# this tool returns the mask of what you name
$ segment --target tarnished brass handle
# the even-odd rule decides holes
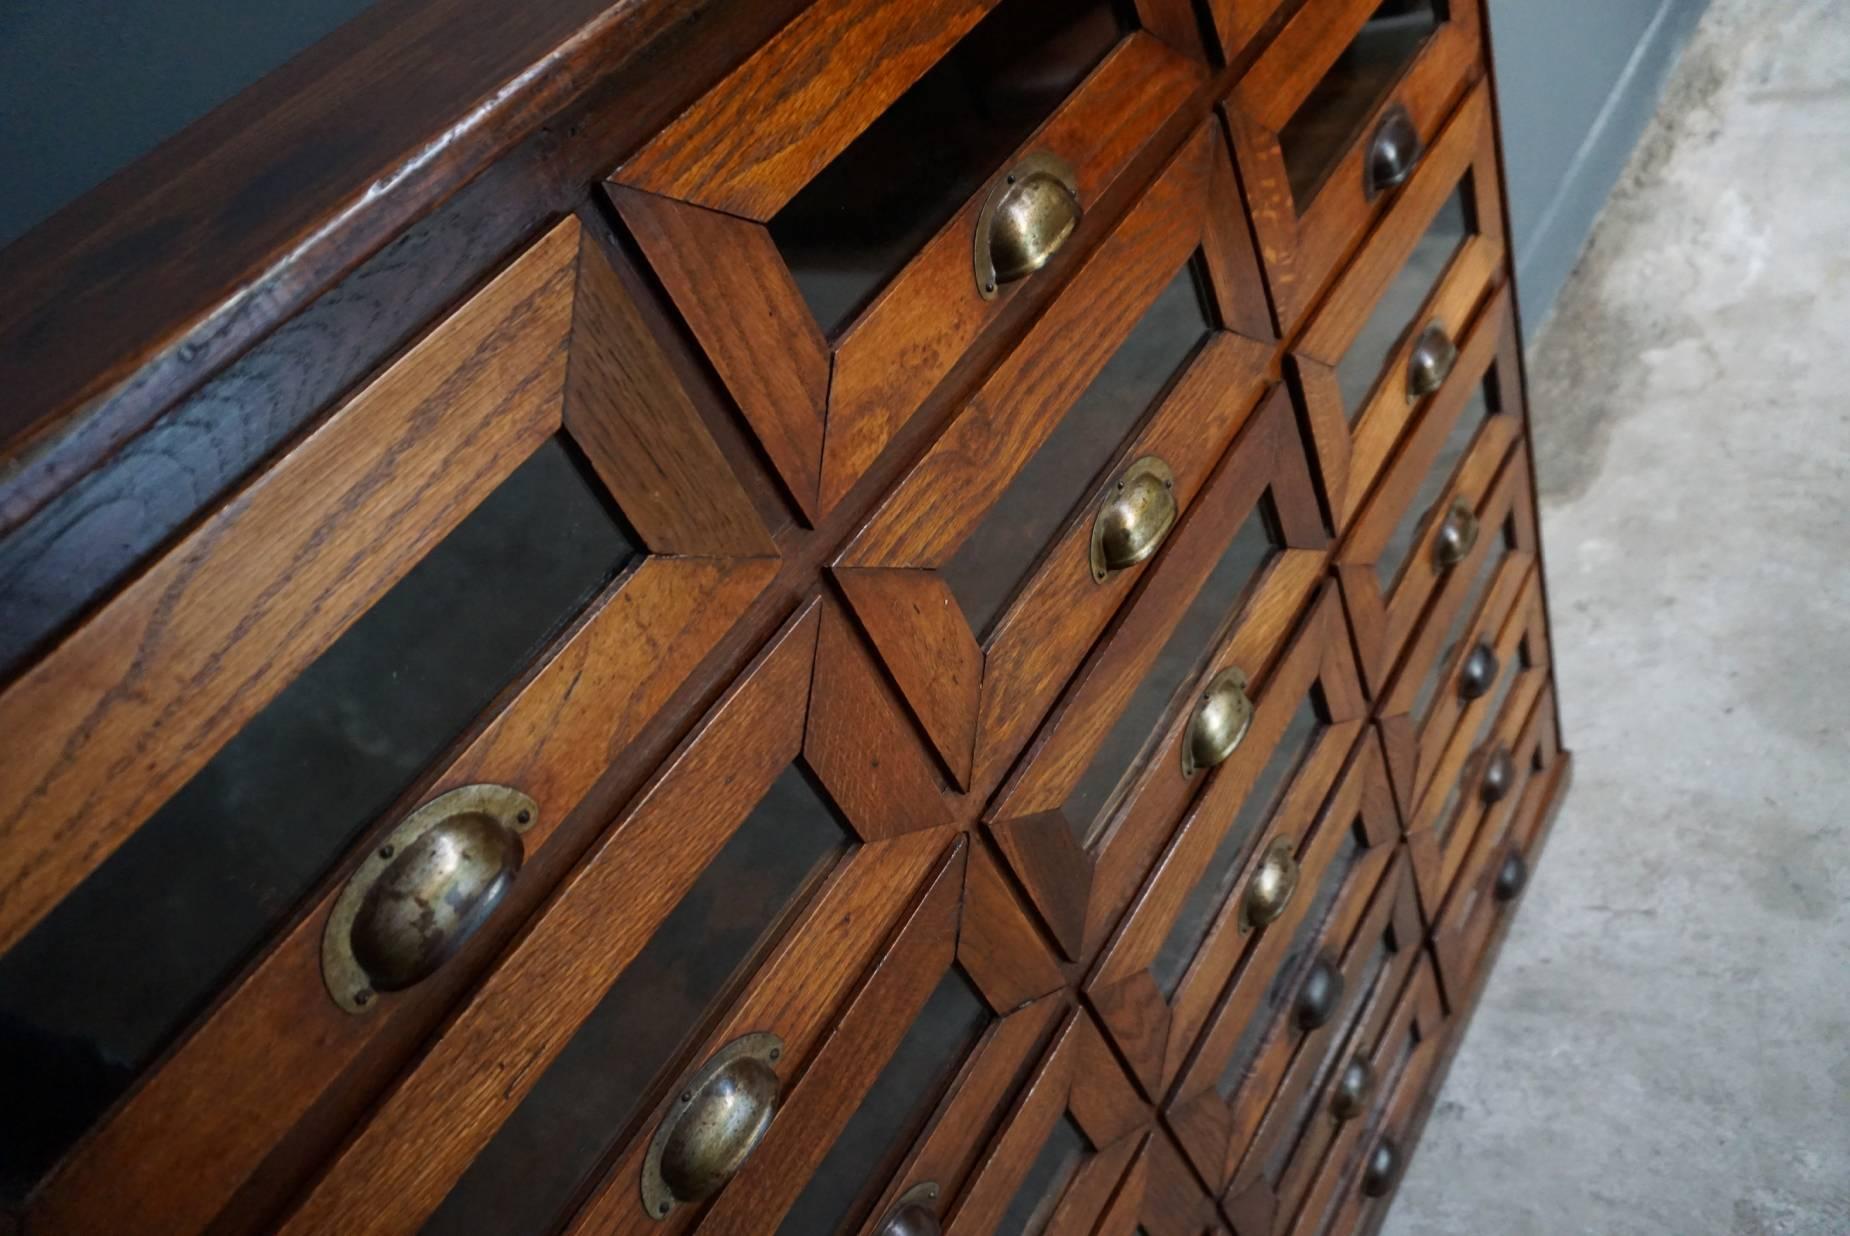
[[[782,1054],[782,1041],[775,1033],[752,1033],[733,1041],[714,1054],[684,1085],[654,1133],[642,1167],[641,1196],[646,1212],[659,1221],[677,1206],[700,1201],[713,1195],[740,1170],[760,1142],[777,1111],[782,1088],[774,1066]]]
[[[1434,322],[1419,337],[1409,357],[1407,376],[1407,393],[1410,400],[1416,401],[1438,391],[1452,372],[1458,357],[1458,349],[1442,325]]]
[[[1458,687],[1461,698],[1466,701],[1476,700],[1489,692],[1496,681],[1500,668],[1498,658],[1488,644],[1479,642],[1469,653],[1460,671]]]
[[[1473,509],[1464,499],[1458,499],[1448,510],[1435,533],[1434,555],[1440,569],[1448,569],[1463,561],[1475,545],[1479,534],[1479,521]]]
[[[876,1231],[875,1236],[942,1236],[941,1222],[934,1209],[939,1195],[939,1186],[932,1181],[909,1188],[901,1197]]]
[[[977,289],[984,300],[994,299],[1001,285],[1022,279],[1043,267],[1066,241],[1083,216],[1075,173],[1068,163],[1049,152],[1037,152],[1029,155],[995,184],[979,214],[974,235],[974,269]]]
[[[1299,990],[1295,1010],[1297,1026],[1304,1031],[1314,1030],[1326,1024],[1334,1014],[1341,1001],[1345,985],[1343,976],[1334,963],[1325,958],[1318,958],[1311,966]]]
[[[521,837],[539,817],[535,801],[509,787],[483,784],[451,790],[418,808],[397,825],[354,872],[335,902],[322,938],[323,979],[334,1001],[350,1013],[366,1012],[377,993],[405,990],[432,974],[487,920],[511,886],[525,856]]]
[[[1391,1138],[1383,1136],[1376,1144],[1365,1165],[1360,1184],[1361,1191],[1365,1197],[1376,1198],[1384,1196],[1391,1190],[1400,1167],[1400,1154],[1397,1146]]]
[[[1490,756],[1480,782],[1480,797],[1485,804],[1494,804],[1502,800],[1513,787],[1515,778],[1515,767],[1512,755],[1506,747],[1499,746]]]
[[[1351,1059],[1337,1079],[1330,1103],[1331,1114],[1338,1122],[1345,1122],[1362,1113],[1372,1091],[1374,1080],[1373,1069],[1366,1059],[1358,1056]]]
[[[1405,107],[1396,104],[1383,118],[1372,136],[1364,164],[1365,199],[1371,201],[1383,192],[1400,186],[1409,178],[1417,165],[1422,152],[1419,133]]]
[[[1287,907],[1299,883],[1300,871],[1291,840],[1282,838],[1270,843],[1247,886],[1239,915],[1239,928],[1242,933],[1267,925],[1277,919]]]
[[[1134,461],[1111,487],[1094,519],[1090,541],[1089,560],[1094,582],[1101,582],[1112,574],[1138,564],[1154,554],[1176,521],[1178,508],[1174,492],[1174,474],[1167,464],[1157,456],[1145,456]]]
[[[1204,690],[1191,717],[1181,750],[1182,774],[1189,779],[1199,770],[1216,766],[1230,757],[1244,739],[1251,726],[1254,706],[1246,691],[1247,679],[1242,670],[1229,666],[1215,675]]]
[[[1493,886],[1493,894],[1497,901],[1507,903],[1517,898],[1525,887],[1528,875],[1526,861],[1521,853],[1512,851],[1505,859],[1499,870]]]

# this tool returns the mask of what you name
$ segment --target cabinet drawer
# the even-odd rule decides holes
[[[1229,980],[1251,949],[1266,950],[1310,904],[1312,890],[1290,880],[1301,864],[1319,871],[1328,860],[1311,827],[1349,762],[1363,727],[1361,698],[1334,589],[1326,586],[1284,653],[1264,678],[1250,684],[1251,719],[1225,763],[1195,774],[1207,779],[1084,984],[1091,1005],[1147,1094],[1161,1100],[1174,1086]],[[1361,852],[1393,839],[1393,815],[1385,795],[1365,793],[1372,786],[1358,782],[1352,790],[1367,806],[1365,831],[1357,833],[1350,861],[1365,862]]]
[[[1209,122],[1194,135],[850,543],[834,566],[835,575],[950,775],[961,786],[988,782],[1011,763],[1044,711],[1191,505],[1263,389],[1270,349],[1225,327],[1260,294],[1250,252],[1230,234],[1239,230],[1232,175]]]
[[[992,863],[953,833],[928,763],[845,615],[825,600],[806,604],[628,809],[314,1185],[283,1232],[528,1230],[621,1231],[738,1230],[798,1206],[842,1224],[857,1219],[869,1170],[830,1152],[853,1120],[899,1147],[968,1045],[1025,1056],[1035,1034],[1010,1020],[1062,985],[1058,967]],[[755,1044],[756,1087],[778,1096],[760,1140],[734,1144],[719,1158],[675,1160],[670,1129],[709,1089],[708,1064]],[[897,1113],[884,1070],[899,1052],[920,1068],[920,1108]],[[905,1033],[920,1018],[949,1030],[922,1046]],[[887,795],[871,795],[865,770],[877,761]]]
[[[1221,1007],[1164,1114],[1195,1166],[1223,1197],[1232,1214],[1271,1214],[1282,1206],[1281,1195],[1296,1190],[1287,1172],[1302,1139],[1317,1136],[1317,1100],[1347,1041],[1382,990],[1396,991],[1421,950],[1417,901],[1406,863],[1390,845],[1365,850],[1355,807],[1343,802],[1344,812],[1326,821],[1337,841],[1315,888],[1306,891],[1306,909],[1288,923],[1283,942],[1258,958]]]
[[[1456,344],[1504,269],[1505,249],[1488,85],[1480,85],[1455,115],[1355,260],[1347,267],[1292,350],[1292,371],[1312,429],[1325,496],[1339,535],[1347,530],[1421,404],[1433,397],[1457,360]]]
[[[1504,670],[1513,664],[1547,667],[1549,650],[1542,634],[1516,645],[1499,643],[1500,632],[1515,640],[1516,631],[1505,632],[1506,618],[1522,608],[1525,593],[1538,591],[1526,450],[1518,449],[1505,463],[1484,510],[1492,532],[1459,565],[1462,573],[1447,583],[1412,638],[1401,669],[1378,705],[1385,752],[1404,820],[1412,823],[1440,768],[1441,757],[1466,713],[1507,679]]]
[[[1102,0],[1050,6],[1031,0],[827,0],[806,10],[611,174],[607,190],[653,269],[758,437],[801,511],[813,521],[843,496],[926,396],[1031,275],[1086,226],[1081,220],[1206,77],[1204,67],[1140,27],[1178,28],[1182,0],[1144,0],[1136,7]]]
[[[1303,1236],[1360,1231],[1386,1208],[1411,1153],[1429,1100],[1428,1087],[1452,1031],[1441,1006],[1438,987],[1430,963],[1420,963],[1402,992],[1388,1024],[1375,1043],[1370,1060],[1376,1098],[1365,1115],[1344,1124],[1333,1141],[1292,1231]]]
[[[1074,1008],[1068,1015],[1052,1048],[1013,1105],[997,1132],[984,1145],[970,1181],[943,1226],[947,1236],[1031,1236],[1093,1232],[1100,1224],[1144,1142],[1145,1108],[1088,1014]]]
[[[1332,0],[1306,5],[1293,15],[1223,103],[1281,334],[1292,331],[1370,224],[1404,191],[1404,183],[1471,82],[1480,74],[1478,0]]]
[[[1327,541],[1289,393],[1276,385],[1248,418],[1117,623],[1101,639],[987,814],[989,830],[1072,960],[1090,960],[1138,887],[1191,795],[1211,778],[1184,776],[1181,755],[1206,687],[1220,669],[1235,664],[1255,680],[1263,676],[1323,577]]]
[[[1529,709],[1511,748],[1514,771],[1509,792],[1483,812],[1461,868],[1434,920],[1433,943],[1448,1004],[1455,1010],[1468,1006],[1483,976],[1485,966],[1527,882],[1571,778],[1571,757],[1559,749],[1552,686],[1545,686]]]
[[[1166,1131],[1159,1125],[1149,1130],[1116,1196],[1094,1230],[1098,1236],[1203,1236],[1204,1231],[1219,1230],[1214,1199],[1202,1189],[1201,1183]]]
[[[1335,553],[1336,564],[1352,623],[1364,680],[1378,697],[1384,697],[1434,597],[1457,596],[1479,562],[1492,555],[1501,524],[1486,522],[1485,501],[1523,425],[1518,348],[1507,288],[1481,312],[1465,338],[1455,370],[1421,412]],[[1534,553],[1533,520],[1526,507],[1516,515],[1517,550]]]
[[[1519,732],[1535,700],[1547,683],[1550,660],[1539,573],[1532,570],[1508,616],[1486,642],[1498,666],[1491,691],[1465,704],[1449,737],[1433,759],[1433,773],[1407,822],[1409,846],[1414,859],[1424,905],[1430,916],[1444,901],[1487,810],[1508,797],[1516,774],[1512,757]]]
[[[1339,1027],[1320,1048],[1300,1050],[1223,1195],[1223,1206],[1240,1236],[1289,1232],[1332,1145],[1347,1124],[1365,1115],[1377,1085],[1373,1055],[1410,974],[1426,968],[1419,945],[1405,942],[1408,873],[1403,859],[1376,899],[1379,904],[1392,888],[1392,917],[1377,903],[1359,938],[1375,945],[1362,981],[1345,993]]]
[[[238,1195],[288,1189],[274,1170],[252,1183],[266,1157],[315,1105],[364,1103],[365,1076],[424,1029],[540,893],[518,874],[543,856],[581,801],[776,572],[774,546],[678,387],[658,382],[633,395],[569,358],[595,352],[645,374],[658,360],[593,236],[569,220],[550,232],[200,525],[0,697],[0,727],[13,739],[0,781],[9,822],[0,999],[18,1036],[10,1054],[26,1075],[55,1076],[32,1046],[79,1071],[56,1082],[68,1125],[18,1139],[8,1175],[23,1189],[90,1130],[36,1191],[27,1210],[50,1228],[195,1231]],[[461,874],[455,919],[427,932],[362,902],[362,882],[396,890],[452,843],[484,858]],[[665,499],[657,460],[673,453],[708,478]]]

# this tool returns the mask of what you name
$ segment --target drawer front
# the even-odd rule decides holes
[[[1456,879],[1437,913],[1433,929],[1434,949],[1448,1003],[1454,1010],[1468,1007],[1482,981],[1487,963],[1522,894],[1571,777],[1571,757],[1559,749],[1552,686],[1546,686],[1530,708],[1511,747],[1514,772],[1509,792],[1484,812]]]
[[[1292,350],[1292,372],[1311,426],[1325,496],[1339,535],[1349,527],[1413,417],[1442,384],[1457,360],[1457,344],[1504,268],[1506,255],[1488,83],[1479,85],[1448,124],[1355,260],[1346,268]]]
[[[834,565],[835,576],[955,783],[989,785],[1014,758],[1054,696],[1187,512],[1263,389],[1270,349],[1225,328],[1233,306],[1254,304],[1259,292],[1249,251],[1230,241],[1239,221],[1231,174],[1210,123],[1199,129],[860,531]]]
[[[1205,67],[1141,27],[1180,29],[1181,0],[1144,0],[1136,9],[1104,0],[1049,7],[1030,0],[828,0],[807,9],[613,173],[607,187],[616,208],[772,460],[800,511],[812,521],[840,500],[925,397],[1030,276],[1074,239],[1090,210],[1205,78]]]
[[[1333,1029],[1319,1045],[1313,1038],[1296,1054],[1262,1120],[1235,1164],[1233,1179],[1221,1195],[1223,1208],[1241,1235],[1289,1232],[1332,1145],[1346,1126],[1365,1115],[1375,1093],[1374,1050],[1394,1012],[1409,975],[1425,967],[1414,924],[1407,918],[1413,896],[1406,861],[1401,859],[1383,883],[1369,917],[1357,934],[1361,954],[1345,956],[1345,974],[1349,979]]]
[[[1431,915],[1444,902],[1475,834],[1489,809],[1509,797],[1516,774],[1513,759],[1516,740],[1535,700],[1549,681],[1550,658],[1539,571],[1531,570],[1510,613],[1485,642],[1497,666],[1491,690],[1464,704],[1451,734],[1431,761],[1434,771],[1407,822],[1409,846],[1416,865],[1423,904]]]
[[[1292,1184],[1286,1173],[1302,1142],[1318,1135],[1318,1099],[1347,1042],[1382,990],[1395,991],[1421,951],[1417,901],[1406,865],[1391,845],[1367,848],[1357,807],[1342,801],[1321,839],[1331,853],[1300,914],[1281,918],[1280,942],[1258,957],[1216,1015],[1164,1115],[1198,1170],[1214,1185],[1235,1219],[1276,1213]]]
[[[1292,0],[1208,0],[1207,6],[1216,42],[1225,61],[1233,62],[1277,15],[1291,6]]]
[[[1370,224],[1395,200],[1470,84],[1480,76],[1480,18],[1477,0],[1333,0],[1302,6],[1242,77],[1224,105],[1281,333],[1293,330]]]
[[[1072,960],[1090,961],[1148,871],[1191,795],[1210,778],[1185,775],[1182,755],[1218,667],[1235,663],[1254,678],[1263,676],[1324,575],[1327,538],[1317,507],[1308,463],[1288,393],[1276,385],[1251,414],[1119,620],[1098,643],[988,812],[988,828]]]
[[[1085,982],[1087,997],[1148,1096],[1161,1100],[1177,1084],[1195,1042],[1244,955],[1273,936],[1289,934],[1277,925],[1304,912],[1312,890],[1290,880],[1301,849],[1313,863],[1322,855],[1310,842],[1311,824],[1339,781],[1363,730],[1362,702],[1334,590],[1327,586],[1268,675],[1250,684],[1251,720],[1225,763],[1196,775],[1207,779]],[[1359,850],[1393,840],[1393,814],[1381,795],[1361,795],[1368,800],[1367,829],[1355,838]]]
[[[1370,1070],[1377,1082],[1375,1098],[1365,1115],[1346,1123],[1331,1144],[1292,1231],[1303,1236],[1359,1232],[1385,1212],[1412,1152],[1431,1097],[1428,1089],[1453,1030],[1442,1009],[1437,983],[1429,962],[1418,966],[1403,990],[1388,1024],[1374,1044]]]
[[[997,1131],[981,1147],[975,1171],[943,1225],[947,1236],[1027,1236],[1093,1232],[1109,1211],[1134,1160],[1144,1148],[1147,1113],[1094,1023],[1081,1009],[1070,1010],[1050,1050],[1019,1095]]]
[[[955,833],[928,758],[844,612],[820,599],[806,604],[553,895],[552,901],[320,1176],[281,1232],[732,1231],[779,1222],[788,1214],[850,1232],[871,1216],[891,1167],[943,1096],[995,1103],[1058,1012],[1041,999],[1063,986],[1059,968],[991,859]],[[736,1140],[705,1143],[680,1128],[701,1128],[702,1104],[728,1087],[752,1098]],[[925,1180],[949,1189],[959,1163],[930,1160]],[[883,773],[877,797],[865,774],[875,761]]]
[[[1213,1198],[1203,1190],[1200,1181],[1166,1131],[1159,1126],[1148,1132],[1116,1196],[1093,1231],[1099,1236],[1203,1236],[1204,1232],[1220,1230]]]
[[[49,1228],[196,1231],[243,1191],[246,1206],[290,1188],[263,1160],[316,1104],[362,1105],[384,1059],[401,1054],[537,898],[518,871],[547,857],[584,797],[775,574],[774,545],[678,386],[628,378],[664,372],[595,236],[570,220],[554,229],[199,526],[0,697],[0,731],[14,738],[1,778],[10,863],[0,904],[0,1003],[58,1061],[92,1060],[58,1082],[66,1127],[37,1131],[8,1169],[17,1188],[41,1179],[28,1211]],[[481,860],[454,873],[454,920],[416,931],[365,890],[415,890],[422,863],[455,844]],[[699,488],[664,472],[666,457],[702,475]]]
[[[1473,568],[1494,551],[1499,525],[1486,523],[1485,501],[1523,427],[1518,344],[1514,331],[1510,294],[1506,288],[1482,311],[1464,339],[1455,370],[1419,415],[1334,555],[1365,681],[1378,699],[1386,700],[1397,674],[1411,683],[1401,664],[1435,597],[1459,596],[1460,580],[1474,579]],[[1533,519],[1526,506],[1516,518],[1517,550],[1534,553]]]
[[[1405,821],[1413,822],[1439,771],[1442,756],[1464,716],[1497,690],[1519,650],[1499,638],[1515,639],[1515,630],[1505,632],[1506,619],[1521,608],[1525,590],[1539,591],[1534,546],[1534,509],[1531,503],[1526,449],[1518,449],[1505,463],[1482,511],[1490,531],[1461,563],[1412,637],[1401,668],[1378,706],[1389,769]],[[1546,641],[1539,636],[1519,649],[1544,668],[1549,663]]]

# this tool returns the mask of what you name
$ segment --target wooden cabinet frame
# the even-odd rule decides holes
[[[1262,859],[1267,840],[1309,830],[1348,762],[1364,727],[1365,708],[1334,589],[1326,586],[1274,669],[1253,694],[1253,718],[1244,740],[1224,764],[1213,771],[1084,983],[1086,996],[1144,1091],[1154,1099],[1165,1098],[1177,1085],[1194,1092],[1183,1075],[1192,1050],[1250,942],[1239,927],[1240,892]],[[1310,747],[1299,760],[1268,819],[1257,826],[1235,862],[1234,892],[1214,908],[1172,995],[1166,996],[1152,970],[1189,894],[1205,873],[1247,793],[1273,756],[1289,722],[1315,690],[1327,709]],[[1384,797],[1376,794],[1366,815],[1368,838],[1376,843],[1392,840],[1398,824]],[[1230,648],[1216,655],[1213,673],[1229,662]],[[1257,934],[1271,936],[1276,923]]]
[[[1213,331],[1123,446],[1017,591],[985,640],[972,629],[940,571],[1154,301],[1184,267],[1200,254],[1215,311],[1223,326],[1241,321],[1260,302],[1256,275],[1229,168],[1210,123],[1197,130],[925,455],[903,478],[833,565],[835,577],[952,778],[961,786],[983,783],[1013,759],[1053,696],[1150,564],[1139,564],[1095,583],[1088,562],[1091,525],[1103,493],[1130,460],[1157,453],[1173,466],[1176,504],[1185,513],[1262,389],[1272,357],[1270,347],[1226,329]]]
[[[1531,570],[1512,609],[1490,642],[1500,667],[1498,685],[1488,694],[1465,705],[1442,751],[1435,757],[1433,771],[1418,805],[1407,820],[1408,841],[1424,905],[1432,918],[1444,902],[1480,824],[1491,814],[1482,796],[1482,781],[1492,755],[1500,749],[1513,752],[1534,701],[1545,688],[1551,667],[1539,573]],[[1500,712],[1493,716],[1490,710],[1501,702]],[[1513,791],[1506,791],[1502,801],[1507,802]]]
[[[1502,525],[1479,520],[1480,531],[1472,557],[1450,568],[1441,567],[1434,553],[1434,539],[1453,503],[1465,502],[1477,513],[1524,425],[1519,378],[1520,346],[1514,331],[1510,294],[1506,287],[1481,312],[1461,345],[1458,364],[1439,391],[1429,400],[1336,551],[1335,558],[1364,679],[1377,697],[1392,694],[1391,680],[1434,596],[1461,598],[1479,554],[1488,553]],[[1393,580],[1383,584],[1376,566],[1443,450],[1445,443],[1494,365],[1496,403],[1474,432],[1469,446],[1434,503],[1420,514],[1408,554]],[[1520,551],[1533,554],[1535,547],[1533,515],[1526,506],[1517,516]]]
[[[1232,1178],[1222,1195],[1222,1205],[1240,1236],[1264,1236],[1291,1231],[1298,1211],[1344,1122],[1335,1118],[1331,1105],[1335,1085],[1349,1060],[1369,1060],[1410,976],[1428,965],[1423,947],[1406,947],[1366,990],[1346,991],[1341,1024],[1346,1032],[1332,1037],[1324,1049],[1299,1051],[1242,1155],[1237,1153]],[[1403,860],[1384,886],[1399,890],[1391,903],[1400,917],[1393,928],[1398,933],[1405,923],[1407,865]],[[1371,906],[1371,925],[1363,928],[1361,939],[1379,938],[1372,925],[1383,909]]]
[[[1384,1215],[1431,1100],[1430,1084],[1457,1028],[1447,1019],[1431,964],[1422,964],[1409,981],[1371,1056],[1377,1097],[1368,1114],[1345,1124],[1327,1154],[1324,1166],[1301,1211],[1295,1231],[1314,1236],[1329,1232],[1357,1232],[1363,1230],[1368,1215]],[[1392,1140],[1400,1152],[1401,1165],[1386,1194],[1372,1198],[1363,1195],[1358,1185],[1369,1153],[1384,1137]],[[1236,1226],[1237,1236],[1248,1236]]]
[[[1441,0],[1444,20],[1366,120],[1302,212],[1296,207],[1280,141],[1281,131],[1376,10],[1381,0],[1335,0],[1303,6],[1283,27],[1223,103],[1281,334],[1289,334],[1312,306],[1330,275],[1341,265],[1372,220],[1407,190],[1390,190],[1369,201],[1363,185],[1368,143],[1383,116],[1395,107],[1405,108],[1425,148],[1430,146],[1460,96],[1481,74],[1479,0]]]
[[[1308,1030],[1295,1021],[1294,1000],[1272,1008],[1262,1003],[1279,970],[1276,952],[1234,989],[1217,1013],[1163,1115],[1198,1172],[1219,1192],[1269,1212],[1278,1206],[1278,1183],[1264,1177],[1260,1163],[1269,1138],[1282,1135],[1277,1126],[1320,1075],[1322,1066],[1344,1048],[1344,1031],[1365,1017],[1372,989],[1396,991],[1421,956],[1421,923],[1411,874],[1391,845],[1367,854],[1345,885],[1320,929],[1314,955],[1334,961],[1343,980],[1339,1005],[1327,1022]],[[1265,1021],[1252,1063],[1231,1093],[1224,1096],[1216,1086],[1239,1041],[1255,1017]],[[1335,832],[1345,832],[1354,815],[1332,819]],[[1370,967],[1384,953],[1374,985],[1368,982]],[[1304,971],[1290,980],[1295,991]]]
[[[1520,448],[1505,461],[1485,506],[1486,530],[1433,605],[1423,625],[1416,632],[1401,670],[1377,706],[1389,770],[1404,819],[1411,822],[1434,780],[1441,756],[1469,702],[1458,684],[1476,645],[1495,646],[1506,617],[1513,612],[1536,564],[1533,504],[1528,501],[1529,486],[1526,451]],[[1550,655],[1544,639],[1529,645],[1528,652],[1546,666]],[[1458,638],[1447,656],[1442,644],[1455,631]],[[1508,666],[1508,660],[1498,652],[1498,669]],[[1475,612],[1465,612],[1465,605],[1474,603]],[[1422,713],[1421,695],[1429,693]]]
[[[1090,1232],[1105,1212],[1141,1143],[1149,1112],[1087,1013],[1075,1007],[1068,1013],[1053,1046],[1011,1108],[999,1131],[989,1139],[965,1191],[944,1222],[946,1236],[991,1236],[1058,1120],[1069,1116],[1089,1146],[1074,1173],[1063,1183],[1044,1230],[1049,1233]]]
[[[768,221],[992,9],[997,0],[823,0],[804,11],[613,172],[605,188],[808,522],[813,523],[840,500],[965,350],[1007,305],[1018,285],[1006,285],[987,301],[977,290],[972,267],[973,231],[990,185],[978,190],[833,339],[825,337],[771,238]],[[1124,38],[994,176],[999,177],[1028,151],[1052,151],[1075,170],[1081,207],[1092,207],[1206,79],[1205,66],[1141,29]],[[1165,33],[1190,29],[1185,0],[1139,0],[1143,23]]]
[[[782,770],[801,760],[854,832],[854,844],[834,862],[742,987],[651,1092],[650,1107],[567,1230],[676,1232],[707,1224],[721,1232],[738,1206],[759,1214],[788,1208],[937,980],[953,962],[964,966],[994,1013],[1009,1013],[1060,987],[1061,975],[1023,908],[995,878],[968,879],[968,846],[949,826],[949,809],[872,658],[853,655],[851,626],[833,602],[817,599],[804,605],[575,871],[451,1022],[443,1037],[403,1078],[316,1183],[281,1231],[413,1232],[426,1220]],[[675,1079],[742,1034],[774,1032],[783,1040],[784,1101],[758,1152],[718,1201],[658,1218],[644,1213],[636,1184],[649,1136],[672,1097]],[[911,784],[915,791],[870,799],[866,773],[876,763],[893,786]]]
[[[1571,757],[1559,748],[1552,686],[1544,686],[1526,715],[1512,750],[1518,776],[1510,794],[1484,815],[1471,837],[1468,853],[1443,905],[1435,912],[1432,933],[1434,952],[1448,1006],[1457,1011],[1471,1006],[1487,971],[1487,964],[1514,914],[1515,904],[1499,900],[1493,891],[1502,863],[1513,854],[1522,858],[1531,874],[1571,776]]]
[[[985,816],[988,829],[1069,958],[1087,962],[1095,955],[1167,839],[1190,796],[1212,778],[1183,779],[1178,756],[1200,681],[1230,657],[1256,682],[1264,678],[1299,614],[1323,578],[1328,537],[1316,510],[1309,467],[1288,392],[1275,386],[1246,422],[1118,622],[1100,640]],[[1269,494],[1283,541],[1249,587],[1215,658],[1163,717],[1141,767],[1129,771],[1126,789],[1088,845],[1082,845],[1062,808],[1228,545]]]
[[[305,898],[303,910],[37,1187],[25,1206],[29,1222],[73,1230],[126,1225],[144,1233],[196,1231],[231,1203],[259,1207],[288,1188],[266,1161],[333,1088],[352,1086],[441,1014],[444,999],[516,924],[500,915],[444,973],[355,1017],[337,1007],[324,988],[319,960],[324,923],[348,871],[415,805],[461,785],[493,781],[523,789],[541,809],[522,842],[531,863],[602,775],[777,574],[775,546],[610,269],[599,237],[570,218],[550,231],[197,528],[0,697],[0,727],[19,738],[0,772],[0,808],[11,818],[0,920],[9,943],[99,864],[546,438],[562,429],[577,442],[649,551],[606,587],[475,725],[386,812]],[[666,487],[696,472],[697,491]]]
[[[1343,272],[1292,349],[1290,371],[1305,408],[1319,462],[1319,475],[1334,528],[1348,529],[1420,405],[1410,395],[1406,380],[1410,357],[1424,330],[1437,324],[1453,342],[1461,339],[1490,289],[1501,280],[1507,258],[1488,84],[1479,84],[1451,120],[1352,263]],[[1470,232],[1384,360],[1373,387],[1359,408],[1346,407],[1336,371],[1370,318],[1375,305],[1399,277],[1418,244],[1467,176]]]

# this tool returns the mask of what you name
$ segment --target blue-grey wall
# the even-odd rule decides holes
[[[0,168],[0,248],[374,3],[369,0],[0,0]]]
[[[1488,0],[1500,95],[1514,244],[1525,329],[1533,336],[1574,266],[1596,218],[1655,109],[1667,77],[1708,0]]]

